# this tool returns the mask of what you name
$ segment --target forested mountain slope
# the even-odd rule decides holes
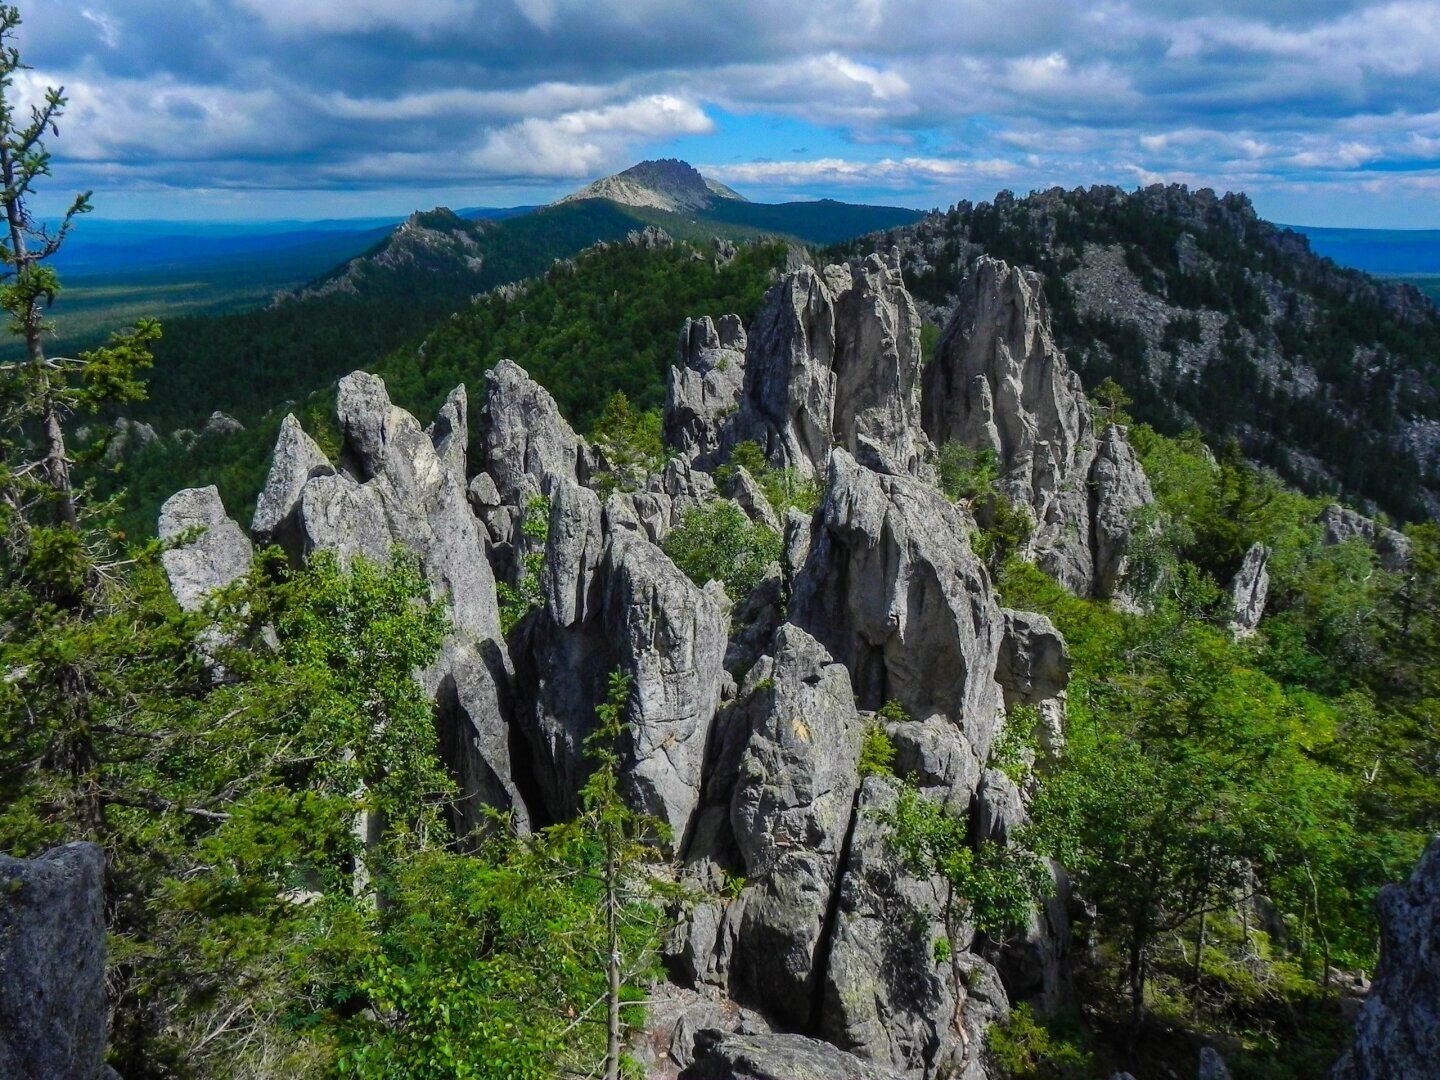
[[[1440,512],[1440,311],[1412,287],[1387,284],[1312,254],[1304,237],[1261,220],[1245,196],[1156,186],[1131,192],[1112,187],[1045,191],[1021,199],[1003,192],[991,203],[961,203],[920,223],[843,245],[846,254],[897,245],[909,283],[935,320],[949,307],[973,257],[984,251],[1042,271],[1057,339],[1090,385],[1113,377],[1133,399],[1134,415],[1170,434],[1195,424],[1217,446],[1233,436],[1248,456],[1310,490],[1334,492],[1410,520]]]

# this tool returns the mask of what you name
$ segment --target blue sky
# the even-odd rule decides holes
[[[712,0],[703,4],[664,0],[29,0],[19,42],[31,70],[13,88],[22,98],[62,83],[72,99],[55,151],[55,192],[93,186],[99,213],[113,217],[278,219],[394,214],[432,205],[471,206],[545,202],[645,157],[680,156],[753,198],[769,201],[824,197],[925,207],[1052,186],[1169,181],[1249,192],[1264,216],[1290,224],[1440,229],[1440,0],[1218,0],[1203,7],[1174,0],[1030,0],[1024,5],[975,0]]]

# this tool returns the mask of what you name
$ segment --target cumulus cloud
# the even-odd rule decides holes
[[[73,107],[54,150],[86,178],[120,187],[134,177],[179,188],[276,185],[288,188],[397,187],[424,177],[480,186],[499,179],[545,191],[622,167],[681,138],[721,179],[774,192],[894,192],[918,202],[982,194],[986,187],[1184,178],[1217,186],[1291,192],[1377,186],[1381,198],[1416,199],[1440,168],[1440,0],[1213,0],[1202,10],[1180,0],[1037,0],[1018,8],[981,0],[712,0],[706,4],[656,0],[53,0],[28,12],[21,45],[38,70],[22,89],[64,82]],[[763,145],[763,124],[790,124],[773,145]],[[800,144],[819,148],[813,161],[788,152]]]

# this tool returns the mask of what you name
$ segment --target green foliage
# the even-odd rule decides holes
[[[781,517],[792,507],[807,515],[812,513],[820,501],[821,493],[819,484],[815,479],[802,476],[796,469],[778,468],[770,464],[759,444],[753,441],[745,441],[736,445],[731,452],[729,461],[716,470],[715,477],[722,490],[727,489],[732,482],[735,468],[742,468],[754,478],[773,510]]]
[[[601,451],[606,467],[604,474],[598,478],[596,485],[602,492],[610,490],[632,491],[640,489],[650,474],[658,471],[664,464],[661,410],[654,409],[641,413],[636,411],[623,391],[616,391],[609,397],[604,410],[591,432],[591,443]]]
[[[938,876],[947,884],[946,926],[956,927],[966,918],[983,931],[1003,940],[1009,930],[1026,922],[1035,900],[1047,883],[1039,861],[1020,848],[986,841],[976,850],[968,842],[968,823],[908,784],[901,787],[893,808],[882,813],[888,843],[910,871],[923,877]]]
[[[894,774],[893,766],[896,750],[893,744],[882,725],[877,722],[868,725],[863,735],[860,754],[858,761],[858,772],[861,777],[872,775],[889,776]]]
[[[1131,421],[1130,415],[1124,410],[1134,402],[1123,388],[1113,378],[1106,376],[1095,388],[1090,396],[1096,411],[1097,427],[1102,429],[1112,424],[1128,425]]]
[[[877,718],[896,723],[907,722],[912,719],[908,712],[901,703],[895,700],[887,700],[877,712]]]
[[[953,948],[949,938],[943,935],[935,938],[932,944],[931,952],[933,961],[938,965],[948,964],[953,959]]]
[[[1000,468],[999,454],[992,449],[976,450],[960,442],[948,442],[940,447],[937,463],[941,490],[953,501],[973,500],[982,496],[993,495]]]
[[[1014,782],[1021,784],[1030,778],[1038,755],[1035,731],[1041,720],[1038,706],[1017,704],[1007,710],[1005,721],[991,748],[989,766],[1001,770]]]
[[[662,544],[663,550],[691,580],[702,587],[711,579],[723,582],[730,597],[738,601],[749,595],[761,579],[767,566],[780,557],[782,545],[781,537],[768,527],[751,521],[738,506],[727,500],[716,500],[702,506],[687,508],[679,525],[666,535]]]
[[[1093,1055],[1073,1033],[1061,1033],[1037,1016],[1029,1005],[1023,1002],[1013,1007],[1006,1019],[987,1030],[985,1051],[987,1064],[998,1080],[1089,1080],[1097,1071]]]
[[[518,550],[520,566],[519,581],[514,586],[502,581],[496,585],[502,634],[508,636],[529,612],[542,608],[545,601],[541,578],[544,571],[545,549],[549,533],[550,500],[544,496],[536,496],[527,502],[521,524],[522,542]]]

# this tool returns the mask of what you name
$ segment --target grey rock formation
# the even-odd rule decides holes
[[[832,446],[839,446],[873,467],[895,474],[917,472],[923,444],[918,425],[919,319],[895,261],[872,256],[857,268],[833,265],[818,272],[808,266],[786,276],[769,294],[749,337],[741,406],[726,436],[729,441],[755,440],[775,464],[796,469],[805,476],[822,475]]]
[[[115,422],[115,433],[106,448],[104,456],[106,461],[114,461],[122,458],[134,448],[144,448],[156,442],[159,437],[153,427],[147,423],[133,421],[125,417],[120,417]]]
[[[900,1074],[861,1060],[828,1043],[795,1034],[741,1035],[706,1029],[694,1037],[695,1061],[680,1074],[681,1080],[901,1080]]]
[[[327,456],[303,429],[299,421],[292,415],[287,415],[283,420],[265,485],[258,498],[250,529],[259,544],[278,543],[294,556],[302,554],[300,547],[303,542],[296,512],[305,485],[312,477],[333,474],[334,470]]]
[[[1382,568],[1393,573],[1403,572],[1409,565],[1411,556],[1411,543],[1403,534],[1357,512],[1333,503],[1321,513],[1319,520],[1322,530],[1322,542],[1327,545],[1333,545],[1357,539],[1367,544],[1376,554]]]
[[[1228,588],[1232,612],[1228,627],[1236,637],[1248,637],[1254,634],[1264,612],[1268,594],[1269,582],[1268,563],[1271,549],[1257,542],[1248,549],[1240,567],[1230,581]]]
[[[709,316],[686,321],[680,335],[679,362],[669,372],[664,417],[666,445],[680,451],[687,460],[711,469],[718,461],[723,423],[737,409],[745,371],[746,334],[738,316],[728,315],[721,318],[718,328]]]
[[[357,556],[384,563],[397,545],[415,554],[436,598],[447,603],[453,628],[435,665],[420,674],[421,682],[435,700],[442,752],[461,790],[455,825],[464,833],[480,824],[482,805],[514,809],[523,828],[528,815],[512,776],[509,753],[509,659],[501,638],[495,585],[479,524],[468,503],[466,480],[467,402],[463,386],[452,393],[427,431],[408,412],[393,405],[380,378],[358,371],[340,381],[337,403],[343,438],[339,471],[314,463],[315,447],[295,428],[290,431],[290,450],[278,455],[272,473],[276,498],[268,504],[266,521],[292,521],[301,551],[332,550],[345,560]],[[291,491],[302,469],[306,475],[294,507],[285,512],[279,493]]]
[[[1230,1071],[1220,1054],[1211,1047],[1204,1047],[1200,1050],[1197,1080],[1232,1080]]]
[[[215,410],[209,417],[201,430],[201,435],[208,436],[226,435],[240,432],[245,430],[243,425],[236,419],[221,411]]]
[[[986,1025],[1008,1007],[998,979],[983,960],[963,951],[969,941],[954,942],[954,961],[936,962],[934,942],[947,934],[943,917],[944,887],[940,882],[913,878],[901,865],[889,845],[882,815],[894,807],[897,788],[894,782],[871,777],[865,781],[842,879],[823,991],[822,1034],[844,1050],[912,1077],[962,1073],[967,1064],[976,1064]]]
[[[1380,960],[1369,995],[1356,1019],[1354,1043],[1331,1072],[1331,1080],[1425,1080],[1435,1077],[1440,1057],[1440,835],[1433,838],[1406,883],[1387,886],[1377,899],[1381,938]]]
[[[551,395],[513,361],[503,360],[486,374],[485,398],[480,419],[485,469],[493,479],[503,504],[523,508],[529,500],[541,494],[549,476],[584,483],[590,475],[590,452],[564,419]]]
[[[1132,511],[1152,500],[1149,486],[1121,427],[1112,424],[1097,432],[1080,382],[1054,343],[1039,275],[984,256],[973,265],[934,359],[925,371],[921,414],[925,431],[938,447],[950,442],[995,452],[1001,464],[1000,489],[1018,505],[1028,507],[1036,524],[1031,546],[1041,565],[1077,594],[1105,598],[1116,596]]]
[[[1055,754],[1063,742],[1065,697],[1070,671],[1070,658],[1064,638],[1047,617],[1034,613],[1004,609],[1004,629],[998,653],[996,676],[1003,689],[1007,710],[1016,705],[1033,706],[1039,710],[1039,723],[1034,733],[1046,753]]]
[[[741,897],[743,912],[730,975],[731,993],[766,1010],[788,1025],[805,1026],[812,1018],[821,943],[854,806],[862,725],[854,707],[848,675],[809,634],[788,623],[777,631],[769,676],[749,683],[747,706],[751,733],[741,758],[729,816],[748,882]]]
[[[728,493],[752,520],[769,528],[776,533],[781,533],[782,525],[764,492],[753,476],[743,467],[736,466],[731,477]]]
[[[198,531],[194,538],[163,551],[161,558],[172,592],[183,609],[193,611],[201,607],[210,593],[239,579],[250,569],[253,553],[250,542],[241,528],[226,513],[217,488],[213,485],[203,488],[185,489],[172,496],[162,505],[157,533],[162,541],[172,542]]]
[[[883,475],[861,465],[841,448],[832,454],[817,532],[795,583],[790,607],[791,621],[813,634],[850,672],[860,708],[875,710],[890,700],[899,701],[912,719],[923,721],[939,714],[957,726],[981,761],[987,756],[1001,708],[1001,694],[995,676],[1003,620],[986,572],[969,548],[970,521],[932,487],[914,478]]]
[[[105,929],[103,911],[104,853],[95,844],[73,843],[52,850],[31,861],[0,854],[0,1016],[0,1077],[99,1080],[109,1072],[102,1063],[107,1034],[105,979]]]
[[[604,699],[608,674],[618,669],[631,675],[630,742],[623,750],[625,781],[636,806],[668,823],[677,844],[684,839],[699,798],[703,760],[710,725],[719,704],[727,626],[723,597],[693,585],[658,548],[630,528],[607,529],[597,495],[575,483],[557,482],[552,487],[550,524],[542,586],[546,603],[527,636],[522,684],[527,688],[522,726],[532,744],[540,786],[549,814],[559,818],[571,813],[586,771],[582,754],[584,737],[593,728],[595,707]]]

